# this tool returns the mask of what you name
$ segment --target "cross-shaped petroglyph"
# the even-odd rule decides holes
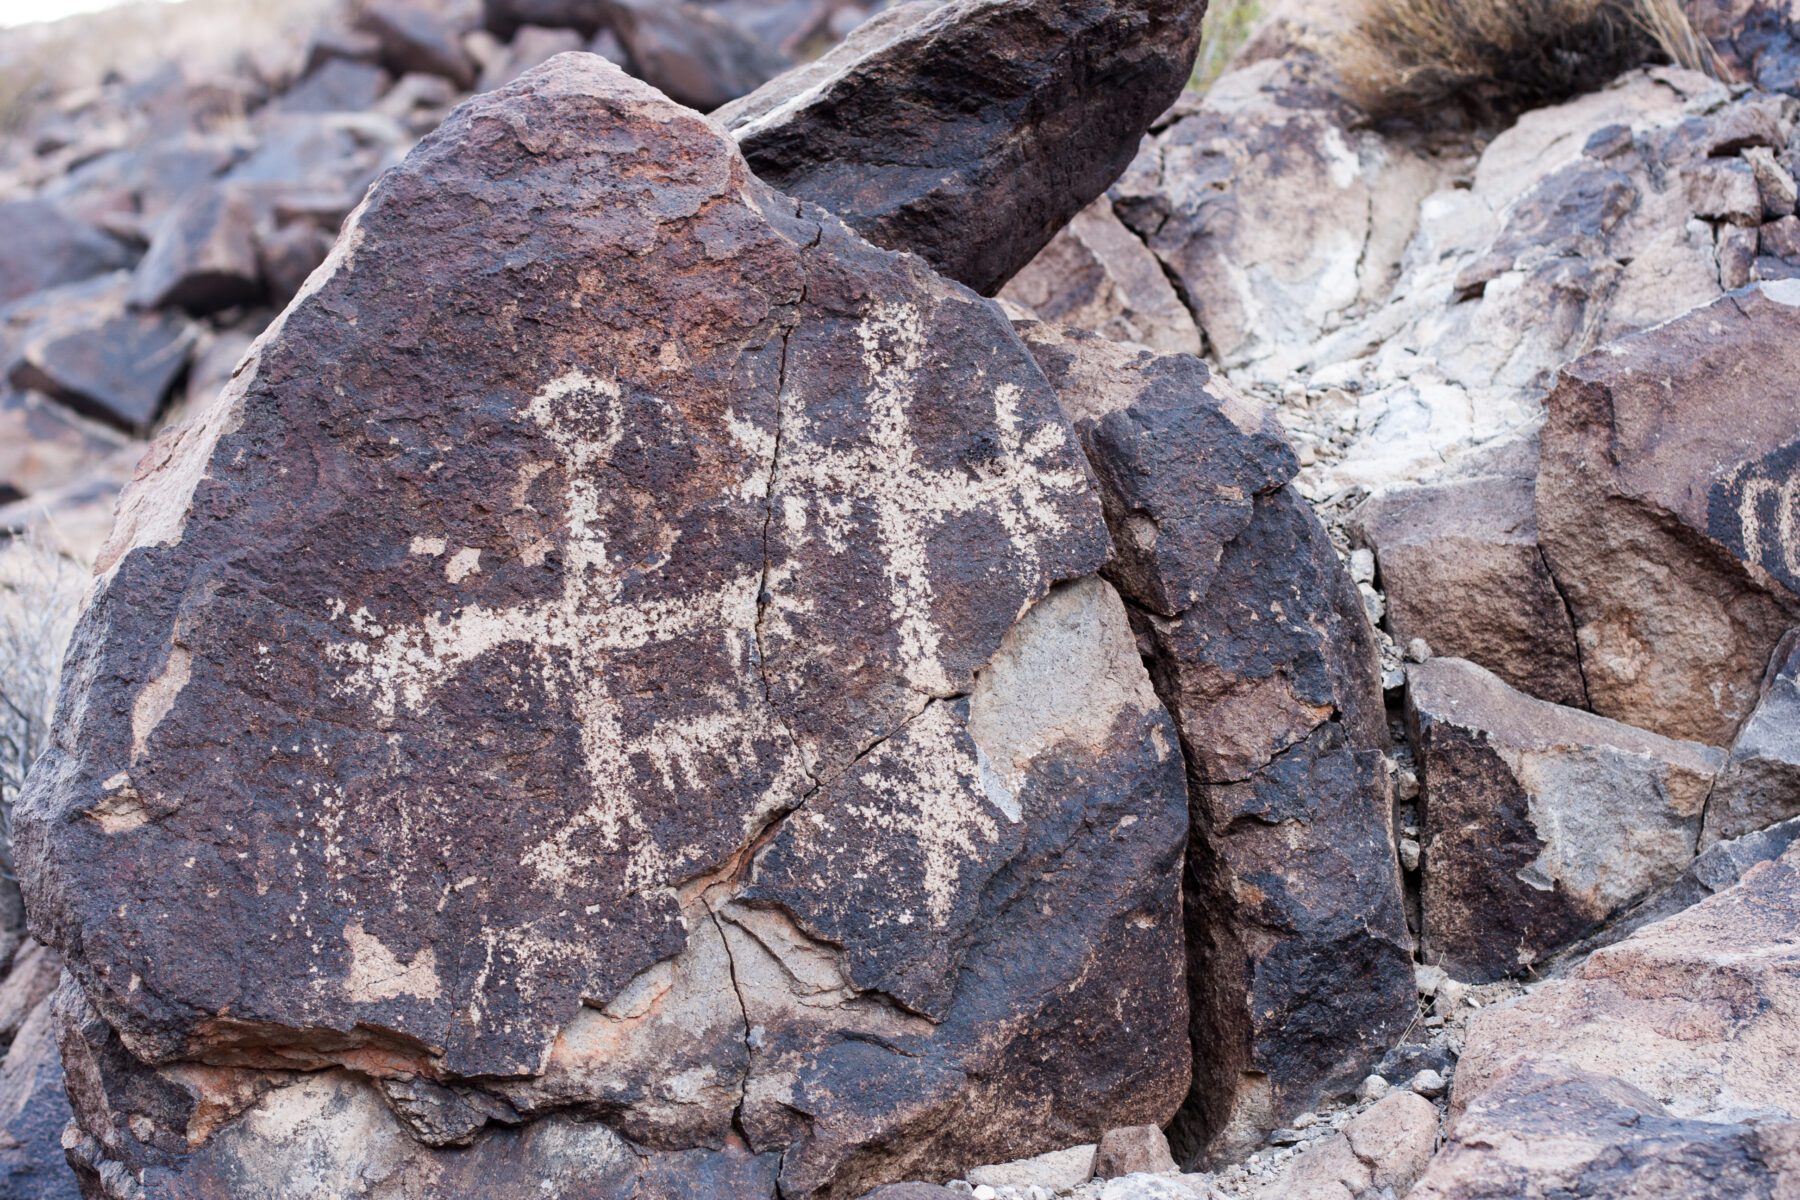
[[[577,723],[591,802],[522,859],[558,893],[596,864],[576,840],[591,830],[608,851],[626,851],[626,888],[662,887],[681,878],[698,848],[659,844],[637,802],[646,787],[634,758],[672,795],[717,785],[709,773],[722,756],[748,762],[778,746],[783,757],[748,827],[800,796],[809,782],[801,757],[758,695],[748,692],[688,697],[696,711],[665,717],[646,735],[627,740],[609,684],[611,655],[678,641],[729,657],[735,676],[755,678],[762,564],[746,563],[733,578],[706,592],[670,599],[626,600],[623,574],[610,562],[606,545],[604,471],[625,430],[619,384],[577,371],[562,376],[534,397],[525,414],[545,432],[561,459],[568,487],[562,589],[552,599],[506,609],[473,604],[399,629],[384,629],[364,610],[334,613],[355,636],[330,651],[349,670],[341,690],[367,698],[377,719],[424,713],[461,668],[502,647],[523,646],[539,666],[541,682],[553,699],[567,692]],[[1010,567],[1040,587],[1038,543],[1068,527],[1055,499],[1087,487],[1061,425],[1050,421],[1027,430],[1019,415],[1020,390],[1010,383],[993,389],[996,443],[991,458],[954,474],[920,463],[908,412],[926,344],[922,320],[912,305],[884,305],[864,320],[859,329],[869,392],[867,437],[833,447],[811,438],[799,397],[785,397],[779,476],[783,522],[791,535],[817,529],[835,554],[865,535],[863,513],[871,514],[904,677],[919,691],[942,697],[955,689],[942,663],[927,550],[933,530],[955,514],[989,512],[1011,537]],[[776,446],[770,434],[734,421],[730,427],[755,467],[740,494],[766,503]],[[919,836],[943,851],[966,842],[970,831],[944,828],[946,805],[920,803]],[[771,580],[792,580],[804,567],[792,558],[769,572]],[[804,594],[783,596],[777,606],[795,612],[807,603]],[[425,552],[445,549],[435,538]]]
[[[674,599],[624,600],[624,577],[607,557],[603,471],[624,433],[624,416],[618,383],[576,371],[558,378],[535,396],[526,411],[557,449],[568,480],[562,592],[545,602],[503,609],[473,605],[396,630],[383,629],[362,609],[347,615],[355,639],[332,647],[333,655],[352,668],[343,690],[368,697],[378,718],[426,711],[436,690],[449,684],[459,669],[504,646],[523,646],[538,664],[540,681],[553,700],[570,690],[591,802],[557,833],[527,853],[523,862],[559,891],[594,861],[574,848],[577,836],[593,828],[606,849],[619,850],[623,831],[631,830],[625,885],[632,888],[663,886],[682,865],[686,848],[657,845],[634,799],[642,789],[630,759],[640,753],[666,789],[703,788],[711,782],[705,761],[725,753],[753,763],[761,746],[781,745],[766,708],[741,696],[711,696],[712,705],[693,715],[667,717],[646,737],[629,743],[621,730],[619,704],[609,691],[611,654],[674,641],[708,643],[737,663],[750,663],[761,572],[751,565],[709,592]],[[799,788],[797,761],[778,769],[774,790]],[[767,460],[755,462],[755,476],[766,488]]]
[[[996,443],[992,457],[957,473],[934,469],[921,462],[908,413],[926,347],[926,331],[918,307],[907,303],[878,304],[858,328],[868,389],[868,437],[855,443],[834,445],[812,435],[801,398],[787,398],[778,481],[786,530],[794,541],[805,532],[809,508],[831,552],[840,554],[867,532],[858,525],[858,507],[865,502],[872,512],[905,679],[915,689],[940,698],[956,691],[942,663],[927,550],[931,532],[951,517],[971,512],[989,512],[1009,535],[1016,570],[1034,585],[1048,585],[1039,578],[1039,542],[1065,532],[1069,526],[1053,500],[1085,490],[1087,480],[1070,451],[1067,429],[1049,420],[1027,430],[1018,412],[1022,393],[1015,384],[998,385],[993,394]],[[793,564],[774,573],[785,579]]]

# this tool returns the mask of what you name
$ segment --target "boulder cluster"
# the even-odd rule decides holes
[[[1341,97],[1330,52],[1344,14],[1304,0],[1278,4],[1216,84],[1190,91],[1206,0],[322,0],[310,40],[200,75],[175,65],[44,90],[0,148],[0,614],[39,604],[16,564],[46,559],[90,565],[49,734],[10,816],[15,890],[0,893],[0,1193],[25,1200],[303,1197],[763,1200],[1781,1197],[1800,1187],[1800,223],[1800,41],[1778,4],[1694,5],[1718,77],[1652,64],[1495,131],[1444,119],[1374,123]]]

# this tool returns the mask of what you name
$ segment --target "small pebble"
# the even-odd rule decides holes
[[[1369,1100],[1378,1100],[1387,1094],[1392,1087],[1386,1079],[1378,1075],[1370,1075],[1364,1079],[1357,1089],[1358,1099]]]
[[[1400,860],[1405,870],[1410,872],[1419,870],[1421,859],[1421,851],[1419,843],[1415,840],[1410,838],[1402,838],[1399,844],[1399,854]]]
[[[1376,562],[1373,552],[1366,548],[1362,548],[1353,551],[1350,556],[1350,569],[1352,577],[1357,583],[1365,584],[1374,583]]]
[[[1319,1115],[1313,1111],[1302,1114],[1294,1120],[1293,1125],[1294,1129],[1303,1130],[1310,1128],[1319,1122]]]
[[[1420,784],[1416,771],[1404,768],[1396,773],[1396,794],[1401,801],[1408,801],[1416,799],[1420,793]]]
[[[1412,1091],[1428,1099],[1434,1099],[1444,1094],[1447,1085],[1441,1074],[1433,1069],[1425,1069],[1417,1073],[1410,1082],[1409,1086]]]
[[[1421,637],[1415,637],[1409,641],[1406,647],[1406,657],[1410,662],[1423,663],[1433,657],[1431,648],[1426,640]]]
[[[1291,1128],[1278,1128],[1269,1133],[1267,1139],[1270,1144],[1278,1146],[1286,1146],[1296,1144],[1302,1140],[1302,1135],[1298,1130]]]
[[[972,1194],[976,1200],[997,1200],[998,1194],[995,1188],[989,1185],[984,1184],[974,1187]]]

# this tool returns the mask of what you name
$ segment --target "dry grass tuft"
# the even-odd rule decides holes
[[[1603,86],[1623,71],[1650,61],[1667,61],[1718,76],[1721,68],[1709,45],[1696,34],[1679,0],[1357,0],[1355,31],[1343,44],[1337,64],[1351,99],[1376,117],[1425,113],[1445,104],[1463,104],[1484,119],[1500,118]]]
[[[1202,43],[1193,74],[1188,85],[1190,89],[1201,92],[1207,91],[1223,72],[1254,30],[1262,15],[1261,0],[1212,0],[1204,17]]]

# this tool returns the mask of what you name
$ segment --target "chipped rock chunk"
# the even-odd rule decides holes
[[[1523,969],[1675,880],[1693,857],[1705,798],[1725,755],[1716,748],[1662,737],[1584,712],[1533,699],[1506,686],[1498,677],[1463,659],[1437,658],[1408,670],[1407,718],[1415,755],[1423,768],[1423,909],[1425,956],[1460,981],[1484,983]]]
[[[756,173],[783,191],[826,207],[878,245],[916,252],[942,272],[988,295],[1000,288],[1126,169],[1144,132],[1186,85],[1197,52],[1205,4],[1199,0],[955,0],[942,6],[908,5],[870,23],[821,60],[781,76],[716,115],[736,135]]]

